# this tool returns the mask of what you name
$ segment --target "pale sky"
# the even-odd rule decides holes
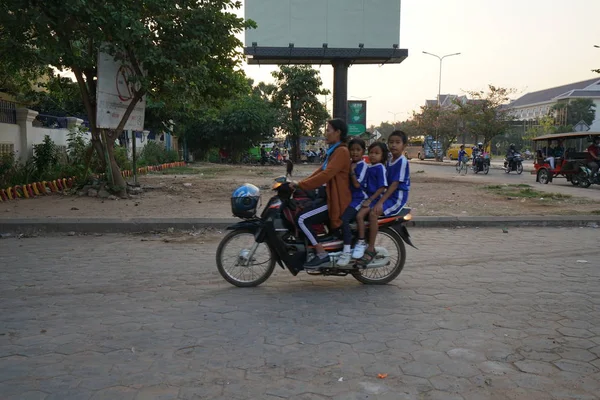
[[[485,89],[488,84],[517,89],[517,97],[525,93],[597,77],[590,69],[600,68],[600,49],[592,47],[600,44],[600,0],[573,0],[569,2],[552,0],[402,0],[400,48],[408,49],[409,57],[402,64],[378,66],[352,66],[349,71],[349,99],[367,99],[367,125],[394,120],[393,112],[398,120],[403,120],[428,99],[436,99],[438,88],[439,60],[421,52],[426,51],[440,55],[461,52],[460,56],[448,57],[443,61],[442,80],[442,94],[462,94],[466,91]],[[256,81],[272,81],[270,73],[277,67],[245,65],[246,74]],[[325,88],[333,89],[333,67],[324,64],[320,69]],[[328,106],[331,111],[331,97]]]

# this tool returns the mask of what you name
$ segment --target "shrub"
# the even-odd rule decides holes
[[[144,147],[140,155],[139,159],[137,163],[140,166],[145,166],[156,165],[170,162],[174,162],[179,160],[179,153],[175,150],[166,150],[163,145],[157,142],[153,141],[148,141]]]
[[[14,154],[4,154],[0,159],[0,188],[4,189],[11,186],[25,184],[33,182],[36,174],[34,165],[32,161],[25,164],[22,164],[15,160]]]
[[[33,146],[33,157],[32,159],[36,174],[36,178],[42,180],[54,178],[59,166],[59,152],[57,147],[50,137],[46,135],[42,143]]]

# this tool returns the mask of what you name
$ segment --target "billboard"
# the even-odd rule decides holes
[[[366,130],[366,123],[367,119],[366,114],[367,107],[366,106],[366,101],[347,101],[347,113],[348,135],[358,135],[363,134]]]
[[[132,99],[135,88],[128,78],[134,75],[132,68],[128,65],[114,60],[114,57],[106,53],[99,52],[98,57],[97,104],[97,119],[96,124],[97,128],[113,129],[117,128],[124,114]],[[136,105],[127,122],[123,130],[143,131],[144,127],[145,105],[145,95]]]
[[[257,29],[247,29],[245,35],[245,46],[250,47],[254,42],[260,47],[288,47],[292,42],[295,47],[322,48],[325,42],[329,48],[358,48],[360,43],[367,49],[390,49],[395,45],[399,45],[400,35],[400,0],[245,0],[245,18],[254,20],[258,25]]]

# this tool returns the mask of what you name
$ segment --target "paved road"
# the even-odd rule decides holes
[[[216,273],[213,253],[218,237],[175,238],[165,243],[160,237],[119,236],[61,237],[0,240],[0,399],[299,399],[595,399],[600,393],[600,252],[597,247],[598,231],[591,228],[515,229],[504,235],[500,229],[448,230],[413,230],[413,238],[421,250],[410,250],[406,269],[393,284],[381,287],[364,286],[350,278],[293,277],[280,269],[263,287],[243,290],[229,286]]]
[[[583,197],[598,201],[600,201],[600,185],[593,185],[586,189],[574,186],[563,178],[558,178],[551,183],[543,185],[536,183],[535,176],[525,171],[521,176],[514,173],[506,174],[503,170],[491,169],[488,175],[478,174],[473,174],[471,170],[466,176],[459,176],[453,166],[449,163],[445,163],[441,165],[430,161],[419,161],[411,160],[412,167],[411,172],[422,170],[429,176],[446,178],[450,180],[473,182],[484,184],[527,184],[531,185],[537,190],[571,195],[578,197]]]

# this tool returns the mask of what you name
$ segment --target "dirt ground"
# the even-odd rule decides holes
[[[274,177],[285,174],[285,167],[240,166],[209,164],[197,164],[193,167],[142,176],[139,180],[145,192],[130,199],[111,200],[60,194],[44,197],[0,203],[0,218],[124,218],[157,217],[226,218],[231,217],[229,198],[234,188],[245,182],[253,183],[263,190],[263,205],[270,194],[270,186]],[[581,198],[554,198],[547,193],[538,197],[530,193],[523,197],[508,195],[497,188],[487,188],[483,185],[469,182],[462,182],[438,176],[429,176],[416,165],[412,170],[412,183],[409,203],[415,215],[430,216],[530,215],[600,214],[600,206],[597,202]],[[295,169],[293,179],[298,180],[312,172],[318,166],[312,165],[297,165]]]

